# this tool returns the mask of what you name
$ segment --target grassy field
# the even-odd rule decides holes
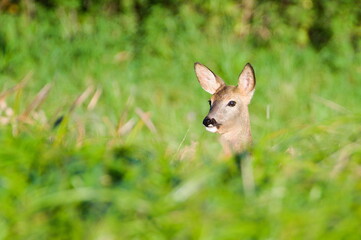
[[[327,47],[317,51],[307,43],[289,41],[286,32],[277,33],[274,40],[263,44],[232,34],[228,28],[208,28],[204,21],[185,8],[174,18],[170,12],[155,10],[138,33],[131,17],[114,17],[103,15],[80,15],[60,8],[51,14],[39,11],[37,18],[0,13],[0,239],[250,239],[359,239],[361,235],[361,109],[361,57],[341,31],[336,32]],[[255,69],[257,81],[256,92],[250,106],[251,121],[254,144],[252,150],[252,168],[248,169],[254,176],[254,189],[247,193],[243,187],[243,179],[235,161],[224,158],[216,135],[206,132],[201,123],[208,110],[208,94],[201,89],[195,77],[192,64],[197,61],[207,65],[229,84],[235,84],[239,73],[247,62],[251,62]],[[345,20],[334,25],[335,29],[349,30],[349,22]]]

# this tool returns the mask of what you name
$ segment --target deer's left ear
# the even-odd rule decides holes
[[[249,97],[249,99],[250,101],[253,95],[256,83],[256,80],[254,70],[251,64],[247,63],[244,68],[239,77],[238,82],[238,87],[243,95]]]

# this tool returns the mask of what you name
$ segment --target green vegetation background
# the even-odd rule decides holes
[[[360,239],[361,205],[361,55],[361,6],[359,1],[271,0],[236,0],[176,1],[146,0],[68,1],[32,0],[22,1],[0,0],[0,239],[326,239]],[[233,159],[222,160],[222,151],[216,136],[205,131],[201,123],[208,110],[208,94],[201,89],[194,75],[193,63],[197,61],[205,64],[230,84],[235,84],[238,75],[248,61],[254,66],[257,78],[257,89],[250,107],[253,137],[252,166],[246,171],[254,176],[254,189],[244,189],[244,178]]]

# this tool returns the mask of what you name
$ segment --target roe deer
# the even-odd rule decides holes
[[[200,84],[204,90],[212,95],[211,99],[209,100],[210,108],[208,115],[204,118],[203,123],[208,131],[212,132],[216,132],[220,134],[221,143],[223,148],[226,155],[241,153],[251,144],[252,140],[249,115],[248,110],[248,106],[254,93],[256,82],[254,71],[252,66],[248,63],[245,66],[238,79],[238,86],[227,86],[222,79],[205,66],[197,62],[194,65],[196,75]]]

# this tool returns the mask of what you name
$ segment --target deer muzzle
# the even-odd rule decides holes
[[[220,126],[214,118],[210,118],[207,116],[206,116],[203,121],[203,125],[205,126],[207,131],[212,132],[217,132],[219,126]]]

